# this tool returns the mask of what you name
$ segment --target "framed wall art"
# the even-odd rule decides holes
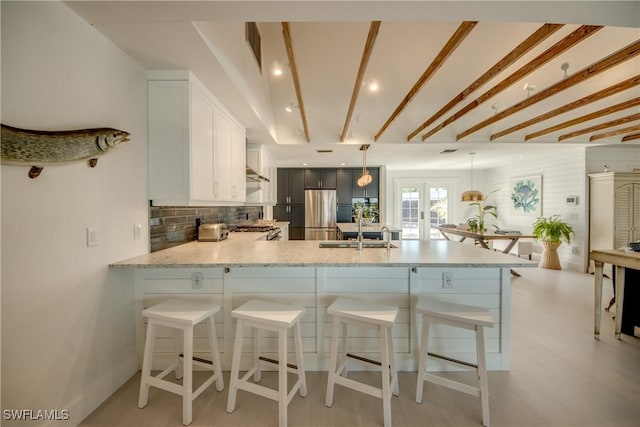
[[[511,179],[510,184],[510,210],[512,214],[539,217],[542,215],[542,175],[529,176]]]

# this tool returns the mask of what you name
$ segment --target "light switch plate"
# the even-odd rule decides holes
[[[99,245],[98,244],[98,231],[96,227],[87,227],[86,231],[87,247],[91,247]]]

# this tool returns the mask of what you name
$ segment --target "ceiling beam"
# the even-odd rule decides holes
[[[452,99],[438,111],[407,136],[407,141],[409,141],[419,133],[459,103],[466,99],[469,95],[515,62],[528,52],[557,31],[564,26],[561,24],[547,24],[543,25],[496,63],[482,75]]]
[[[608,132],[592,135],[589,140],[591,142],[601,139],[603,139],[627,133],[632,132],[640,131],[640,125],[636,125],[616,130]],[[640,116],[640,114],[637,115]]]
[[[583,106],[636,86],[640,84],[640,75],[638,75],[592,94],[589,95],[545,113],[528,120],[520,123],[490,136],[490,141],[540,122]]]
[[[578,130],[570,133],[558,136],[558,142],[578,136],[594,132],[622,124],[627,123],[634,120],[640,119],[640,113],[624,117],[620,119],[613,120],[603,123],[589,127]]]
[[[351,119],[362,84],[363,79],[378,32],[380,27],[381,21],[373,21],[370,25],[369,31],[363,51],[359,68],[354,85],[352,95],[340,140],[342,143],[345,140]]]
[[[538,93],[531,96],[501,112],[479,123],[457,135],[456,140],[459,140],[487,126],[541,101],[554,95],[577,84],[585,81],[640,54],[640,39],[623,48],[566,78]]]
[[[510,87],[515,83],[561,54],[600,30],[603,27],[597,26],[581,26],[570,34],[558,42],[493,87],[471,102],[427,133],[422,136],[422,142],[442,129],[460,118],[483,103]]]
[[[636,134],[632,134],[624,136],[621,140],[621,142],[626,142],[634,140],[640,139],[640,133],[634,133]]]
[[[459,26],[455,32],[441,50],[425,71],[407,94],[384,124],[376,134],[373,140],[378,141],[380,137],[397,116],[402,112],[424,85],[446,61],[449,57],[477,24],[477,21],[464,21]]]
[[[299,79],[293,46],[289,22],[282,22],[282,31],[290,67],[292,75],[298,104],[305,135],[307,142],[310,142],[310,138],[306,115]]]
[[[579,117],[539,131],[525,136],[525,142],[553,132],[604,116],[620,111],[640,105],[640,96],[627,101],[611,106],[605,108],[589,114],[585,115]]]

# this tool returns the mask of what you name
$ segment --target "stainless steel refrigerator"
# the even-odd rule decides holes
[[[336,240],[336,213],[337,209],[336,202],[336,190],[305,190],[305,240]]]

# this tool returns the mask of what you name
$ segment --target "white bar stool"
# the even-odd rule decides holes
[[[232,311],[231,316],[237,320],[234,349],[227,406],[227,412],[232,413],[235,409],[237,391],[241,389],[277,401],[279,405],[279,426],[283,427],[287,426],[287,407],[297,390],[302,397],[307,396],[306,379],[303,358],[300,325],[299,321],[304,313],[304,309],[285,305],[255,300],[251,300]],[[253,365],[243,377],[239,378],[240,365],[245,325],[254,328],[254,350]],[[278,361],[261,355],[259,329],[277,332],[278,336]],[[249,381],[252,374],[256,383],[261,380],[261,366],[262,361],[278,365],[278,391]],[[296,358],[297,366],[287,362],[287,330],[293,329]],[[287,372],[297,373],[298,378],[292,389],[288,392],[287,379]]]
[[[481,397],[483,426],[490,427],[489,397],[486,364],[484,333],[484,327],[493,327],[494,323],[490,311],[485,308],[444,302],[420,296],[415,312],[423,316],[416,396],[416,403],[422,403],[423,383],[427,381],[473,395]],[[431,324],[443,324],[475,331],[476,341],[477,364],[462,361],[428,351],[429,330]],[[426,362],[429,357],[464,368],[477,370],[479,388],[426,372]]]
[[[395,307],[370,304],[344,298],[339,298],[327,308],[327,314],[333,316],[333,325],[330,354],[330,366],[328,376],[326,399],[325,405],[331,408],[333,401],[334,385],[338,384],[375,397],[382,398],[383,404],[384,427],[391,427],[391,394],[399,395],[398,382],[394,353],[392,331],[399,309]],[[355,325],[378,331],[381,357],[381,362],[362,357],[348,352],[348,338],[347,329],[348,325]],[[381,367],[382,381],[382,387],[378,388],[347,378],[347,362],[348,358],[352,359],[357,362],[375,365]],[[342,350],[338,366],[338,337],[342,325]]]
[[[139,395],[138,407],[143,408],[147,405],[149,388],[153,386],[183,396],[183,425],[189,425],[192,420],[192,401],[196,398],[211,384],[216,380],[216,389],[221,392],[224,388],[214,317],[219,310],[220,306],[204,303],[200,303],[176,299],[171,299],[142,311],[142,316],[148,318],[147,330]],[[156,376],[151,376],[151,369],[156,329],[156,325],[166,326],[176,330],[176,339],[174,339],[174,350],[176,354],[176,361],[170,366]],[[212,361],[193,357],[193,330],[195,325],[206,320]],[[214,372],[197,390],[193,391],[192,372],[193,364]],[[181,385],[163,379],[171,370],[175,370],[176,380],[185,376]],[[184,332],[183,354],[180,354],[179,341],[177,337],[180,329]]]

